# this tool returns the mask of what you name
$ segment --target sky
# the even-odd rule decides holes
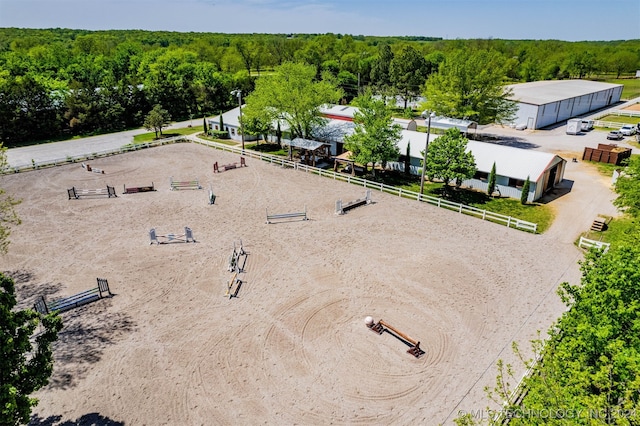
[[[0,0],[0,27],[39,28],[64,28],[93,30],[130,29],[189,32],[246,33],[294,33],[440,37],[446,39],[522,39],[578,41],[602,41],[640,39],[640,0],[423,0],[419,1],[343,0],[316,1],[294,0],[7,0]]]

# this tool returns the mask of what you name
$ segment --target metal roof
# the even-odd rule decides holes
[[[300,138],[296,138],[291,141],[288,144],[294,147],[303,149],[313,151],[326,144],[325,143],[313,140],[306,139]]]
[[[458,119],[441,116],[436,116],[431,119],[431,127],[440,128],[446,129],[455,127],[463,132],[467,132],[471,129],[477,129],[477,123],[473,121],[469,120]]]
[[[499,145],[490,143],[474,141],[469,141],[467,146],[468,150],[472,152],[476,162],[477,170],[489,173],[491,171],[494,161],[496,165],[496,174],[502,176],[508,177],[525,181],[528,176],[531,182],[537,182],[544,172],[550,167],[558,162],[563,161],[561,157],[551,153],[543,152]]]
[[[539,81],[505,86],[514,92],[510,99],[523,103],[538,105],[542,105],[563,100],[586,95],[622,86],[624,85],[583,80],[554,80],[550,81]]]
[[[528,176],[531,182],[536,182],[549,167],[562,160],[558,155],[544,152],[504,146],[502,145],[469,140],[467,144],[467,150],[471,152],[475,158],[476,166],[479,171],[489,173],[495,160],[496,166],[496,171],[498,175],[525,181]],[[426,133],[403,130],[401,139],[397,145],[401,155],[406,155],[407,145],[410,144],[410,156],[422,159],[426,143]],[[429,140],[430,144],[440,136],[431,134]]]

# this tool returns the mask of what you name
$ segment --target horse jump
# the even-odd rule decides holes
[[[211,205],[215,204],[216,197],[217,196],[213,193],[212,188],[210,184],[208,200],[209,205]]]
[[[97,287],[84,291],[68,297],[54,300],[48,303],[43,295],[34,303],[34,310],[41,314],[45,315],[53,311],[61,312],[98,300],[104,297],[103,292],[110,296],[114,295],[110,291],[107,279],[97,278]]]
[[[158,235],[153,227],[149,232],[150,240],[150,244],[156,243],[157,244],[164,244],[176,242],[184,242],[186,243],[191,242],[195,243],[196,241],[193,236],[191,228],[185,226],[184,230],[184,234],[179,235],[174,233],[163,235]]]
[[[126,187],[126,185],[124,185],[124,190],[123,194],[130,194],[144,192],[149,192],[156,191],[156,190],[152,181],[152,184],[149,186],[130,187]]]
[[[69,200],[74,199],[78,199],[82,197],[97,196],[106,196],[109,198],[113,197],[117,197],[114,187],[108,186],[107,184],[106,188],[94,189],[78,189],[74,187],[67,190],[68,194]]]
[[[218,165],[218,161],[213,164],[213,173],[217,173],[221,172],[220,168],[223,171],[225,171],[241,167],[246,167],[245,157],[240,157],[240,163],[235,162],[224,165]]]
[[[418,358],[426,353],[420,349],[420,342],[413,339],[408,336],[382,320],[375,324],[372,317],[367,317],[365,320],[367,327],[378,334],[382,334],[386,330],[394,334],[402,340],[411,345],[413,345],[406,352]]]
[[[172,176],[171,178],[170,176],[170,189],[173,190],[199,189],[202,189],[197,179],[188,181],[174,181]]]
[[[246,263],[247,257],[247,253],[243,247],[241,239],[239,243],[239,248],[236,247],[236,243],[234,242],[233,247],[233,251],[229,259],[228,271],[232,272],[244,272],[244,267]],[[241,261],[242,256],[245,258]]]
[[[339,215],[343,214],[347,211],[363,205],[369,204],[372,202],[371,197],[371,190],[367,189],[365,193],[365,197],[363,198],[357,199],[354,201],[343,203],[342,200],[336,200],[336,206],[335,213]]]
[[[271,224],[273,220],[287,219],[291,219],[293,220],[299,218],[303,221],[308,220],[306,209],[306,205],[303,212],[284,213],[282,214],[275,214],[269,215],[267,209],[266,216],[266,223]]]
[[[94,173],[103,174],[105,173],[104,170],[93,167],[88,164],[82,163],[82,167],[86,169],[86,170]]]
[[[236,271],[229,282],[227,286],[227,290],[224,297],[228,297],[230,299],[233,297],[237,297],[238,292],[241,286],[242,286],[242,282],[241,280],[237,278],[238,272]],[[235,290],[232,290],[234,286],[235,284]]]

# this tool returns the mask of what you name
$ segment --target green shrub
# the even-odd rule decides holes
[[[210,134],[213,138],[222,139],[230,139],[230,137],[228,131],[214,130],[210,130]]]

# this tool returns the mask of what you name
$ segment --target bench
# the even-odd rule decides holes
[[[108,186],[107,184],[106,188],[92,189],[78,189],[74,187],[68,190],[68,196],[69,200],[74,199],[78,199],[82,197],[105,196],[109,198],[113,197],[117,197],[114,187]]]
[[[103,298],[105,293],[112,297],[113,295],[110,291],[107,279],[97,278],[97,287],[86,290],[68,297],[62,298],[47,302],[43,295],[34,305],[34,309],[41,314],[47,314],[51,312],[63,312],[77,307]]]

